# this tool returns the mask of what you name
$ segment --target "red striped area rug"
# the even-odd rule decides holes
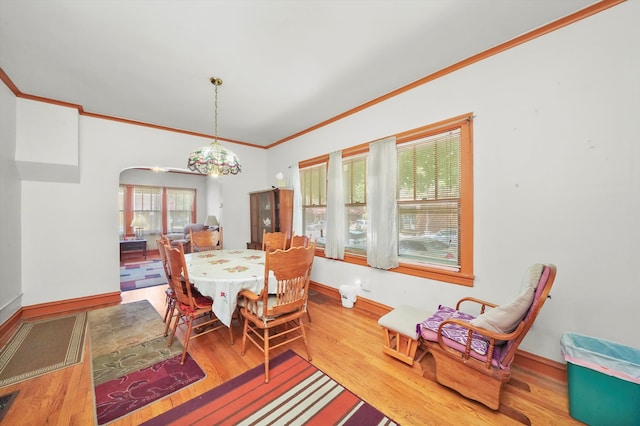
[[[227,382],[148,421],[142,424],[146,426],[163,425],[185,425],[204,424],[227,425],[248,424],[263,425],[282,424],[305,425],[392,425],[396,424],[375,408],[362,400],[301,357],[290,350],[270,360],[270,383],[264,384],[264,366],[258,366]]]

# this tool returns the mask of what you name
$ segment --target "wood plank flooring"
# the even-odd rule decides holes
[[[537,376],[522,370],[516,370],[503,398],[504,404],[512,409],[516,415],[508,416],[469,400],[429,379],[433,374],[432,359],[427,355],[422,362],[411,367],[382,353],[382,333],[377,323],[377,317],[358,310],[342,308],[339,301],[319,295],[310,298],[311,322],[305,321],[308,332],[312,363],[356,394],[402,425],[495,425],[522,424],[513,418],[527,419],[534,425],[580,424],[568,415],[566,386]],[[94,409],[91,365],[90,340],[86,339],[84,360],[81,364],[0,389],[0,396],[18,389],[19,393],[1,424],[11,425],[94,425]],[[136,425],[192,398],[262,363],[262,353],[248,345],[245,356],[240,356],[241,340],[241,324],[233,321],[235,344],[230,346],[228,334],[224,329],[193,339],[189,346],[189,352],[207,374],[206,378],[172,395],[118,420],[112,425]],[[122,304],[147,298],[160,313],[164,313],[164,285],[122,293]],[[275,355],[291,348],[304,357],[305,353],[301,340],[275,351]]]

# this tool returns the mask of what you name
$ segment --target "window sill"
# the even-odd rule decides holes
[[[400,263],[399,267],[388,270],[391,272],[399,273],[448,283],[472,287],[474,283],[474,276],[460,272],[446,270],[409,263]],[[354,255],[349,253],[345,253],[343,262],[369,267],[367,263],[366,257]],[[316,256],[321,257],[325,257],[324,248],[316,249]]]

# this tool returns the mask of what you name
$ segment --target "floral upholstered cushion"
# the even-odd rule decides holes
[[[434,341],[439,341],[437,335],[440,324],[447,319],[458,319],[467,322],[469,322],[475,318],[473,316],[456,310],[452,308],[440,305],[436,313],[418,325],[418,330],[420,334],[425,340]],[[467,342],[468,329],[452,324],[446,324],[443,328],[443,337],[444,337],[465,347]],[[474,332],[472,335],[471,349],[478,354],[483,356],[487,354],[488,346],[488,340],[479,334]]]

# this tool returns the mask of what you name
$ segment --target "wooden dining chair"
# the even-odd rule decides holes
[[[166,299],[166,308],[163,320],[166,324],[165,333],[165,337],[168,333],[168,331],[175,307],[175,293],[171,284],[171,274],[170,272],[166,254],[166,246],[170,247],[170,242],[164,235],[160,239],[156,240],[159,254],[166,278],[167,278],[168,286],[165,291]]]
[[[178,316],[174,323],[168,345],[171,346],[177,330],[180,325],[186,326],[181,363],[184,363],[190,339],[194,338],[221,328],[227,328],[215,315],[212,310],[213,298],[192,291],[192,286],[190,282],[182,245],[177,248],[170,248],[166,249],[168,262],[171,273],[171,283],[176,296],[175,308]],[[194,322],[199,319],[205,319],[197,323],[197,330],[202,330],[193,335],[192,333]],[[228,327],[231,344],[233,344],[233,336],[231,327]]]
[[[311,239],[308,236],[304,235],[295,235],[295,234],[291,237],[291,241],[289,247],[289,248],[294,247],[306,247]]]
[[[311,361],[311,356],[308,348],[306,334],[302,318],[306,310],[310,277],[315,253],[315,243],[307,247],[296,247],[286,250],[267,251],[265,255],[264,284],[262,289],[258,295],[249,290],[243,290],[239,293],[241,309],[241,314],[244,319],[241,355],[245,354],[247,340],[251,341],[254,345],[264,353],[265,375],[265,383],[269,383],[269,352],[271,348],[276,348],[299,339],[303,340],[308,360]],[[270,295],[269,282],[270,278],[275,280],[275,291],[272,284]]]
[[[200,252],[210,250],[215,250],[222,249],[222,232],[221,227],[219,230],[213,231],[208,230],[196,231],[190,231],[190,236],[191,252]]]
[[[268,246],[270,251],[279,249],[284,250],[286,249],[286,234],[279,232],[266,232],[266,228],[263,232],[262,245],[262,250],[266,251]]]

